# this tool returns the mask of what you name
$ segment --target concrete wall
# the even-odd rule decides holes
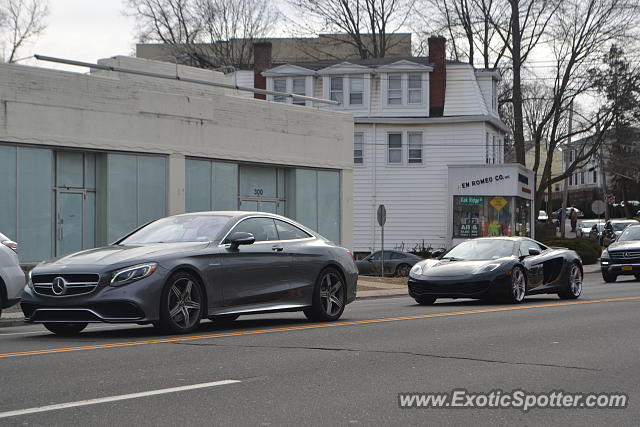
[[[180,82],[114,73],[97,72],[89,75],[9,64],[0,64],[0,141],[43,146],[164,154],[169,156],[168,213],[184,212],[184,156],[192,156],[279,165],[316,167],[342,170],[343,184],[341,205],[343,210],[342,243],[349,248],[352,242],[350,223],[353,120],[351,115],[229,96],[224,89]],[[106,61],[116,65],[175,75],[176,65],[120,57]],[[223,74],[182,66],[178,74],[213,81],[223,81]]]

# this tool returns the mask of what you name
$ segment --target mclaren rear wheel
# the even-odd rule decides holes
[[[577,299],[581,295],[583,278],[583,274],[578,264],[574,262],[570,267],[565,290],[558,293],[559,297],[562,299]]]
[[[512,271],[511,278],[511,282],[508,297],[509,302],[516,304],[520,303],[524,300],[526,293],[526,277],[524,271],[521,267],[515,267]]]

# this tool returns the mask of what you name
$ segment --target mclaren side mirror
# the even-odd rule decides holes
[[[230,244],[230,250],[237,250],[240,245],[249,245],[255,243],[255,238],[253,234],[244,232],[236,232],[230,235],[228,240]]]
[[[540,255],[541,253],[542,252],[538,249],[533,248],[529,248],[529,255],[532,256]]]

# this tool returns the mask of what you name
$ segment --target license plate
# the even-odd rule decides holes
[[[621,270],[626,271],[630,271],[634,268],[633,267],[629,265],[625,265],[621,267]]]

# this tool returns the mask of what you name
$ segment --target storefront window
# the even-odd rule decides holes
[[[454,196],[453,201],[453,238],[470,238],[494,236],[513,236],[513,231],[512,219],[513,217],[512,198],[499,196]]]
[[[531,237],[531,201],[520,197],[516,197],[516,213],[515,234],[516,236]]]

